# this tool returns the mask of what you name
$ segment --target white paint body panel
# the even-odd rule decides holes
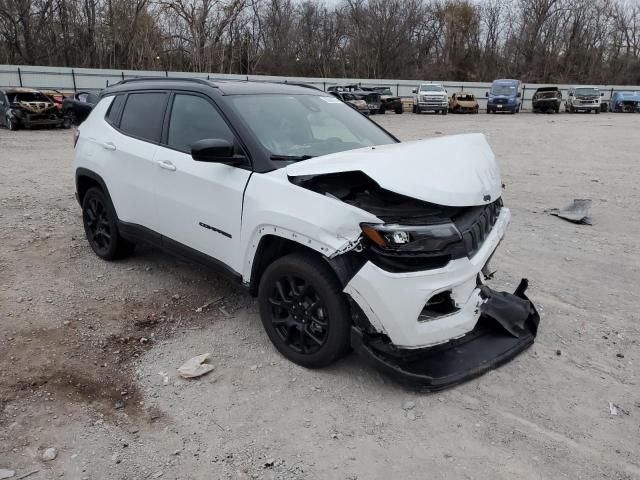
[[[406,196],[441,205],[454,206],[467,206],[487,204],[501,196],[501,181],[499,168],[494,155],[483,134],[466,134],[411,142],[364,148],[318,157],[291,165],[285,169],[290,176],[300,176],[352,171],[362,171],[378,183],[383,188]]]
[[[478,308],[482,302],[476,282],[477,276],[488,261],[503,237],[510,219],[510,211],[503,207],[494,227],[481,248],[472,259],[463,258],[452,261],[442,268],[420,272],[406,273],[389,273],[369,262],[353,277],[344,290],[348,294],[357,302],[375,328],[387,334],[396,347],[415,348],[432,346],[463,336],[474,328],[480,315]],[[451,290],[451,296],[460,310],[453,314],[426,322],[418,322],[418,316],[428,300],[435,294],[446,290]]]
[[[295,241],[315,250],[329,258],[358,240],[361,234],[360,223],[365,222],[381,223],[376,216],[336,199],[307,190],[291,183],[288,179],[286,169],[280,169],[264,174],[253,174],[246,191],[241,236],[244,261],[240,271],[245,282],[250,280],[253,258],[261,238],[266,235],[279,235]]]

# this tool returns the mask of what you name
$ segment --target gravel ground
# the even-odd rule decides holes
[[[84,239],[79,208],[73,197],[70,131],[0,131],[0,367],[0,468],[16,470],[16,477],[36,471],[29,479],[263,478],[268,479],[602,479],[640,479],[640,300],[640,182],[638,116],[617,114],[583,115],[449,116],[388,114],[373,118],[404,140],[468,132],[485,132],[500,162],[505,188],[504,201],[512,210],[512,226],[492,264],[499,269],[494,286],[512,290],[523,275],[531,280],[530,294],[543,316],[536,345],[509,364],[464,385],[436,394],[415,394],[380,376],[352,354],[326,370],[308,371],[286,361],[273,350],[260,324],[254,299],[212,272],[144,246],[129,260],[106,264],[94,257]],[[593,199],[594,226],[578,226],[549,215],[544,211],[584,197]],[[175,369],[192,356],[211,351],[215,371],[200,379],[188,381],[177,378]],[[46,448],[55,448],[55,459],[43,461]]]

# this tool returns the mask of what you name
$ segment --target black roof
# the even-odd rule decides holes
[[[223,95],[279,94],[328,95],[317,88],[306,85],[266,82],[231,80],[210,80],[195,78],[150,77],[144,78],[128,79],[113,85],[102,91],[102,95],[118,92],[152,89],[177,89],[192,88],[196,90],[215,88]]]

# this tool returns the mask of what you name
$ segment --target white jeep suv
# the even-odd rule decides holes
[[[534,307],[526,298],[524,281],[515,295],[495,292],[485,285],[486,265],[503,236],[511,214],[501,201],[501,180],[495,159],[483,136],[477,134],[404,143],[333,96],[318,90],[291,85],[244,82],[214,82],[192,79],[136,79],[106,89],[89,117],[79,128],[75,149],[75,186],[88,241],[97,256],[109,261],[132,253],[136,243],[142,241],[217,268],[258,296],[260,315],[268,337],[285,357],[308,368],[329,365],[352,347],[395,378],[426,389],[437,389],[468,379],[512,357],[532,344],[538,321]]]

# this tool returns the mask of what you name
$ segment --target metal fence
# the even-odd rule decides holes
[[[432,81],[443,85],[450,95],[455,92],[462,91],[473,93],[481,104],[486,101],[485,94],[492,84],[483,82],[465,82],[426,80],[422,81],[412,80],[344,78],[320,78],[229,74],[157,71],[116,70],[33,66],[0,65],[0,86],[11,87],[19,86],[40,89],[54,89],[64,91],[89,91],[96,92],[125,79],[148,77],[202,78],[212,80],[245,80],[265,82],[296,83],[307,84],[326,91],[329,86],[348,84],[358,84],[362,86],[387,86],[398,96],[411,97],[413,89],[421,83]],[[523,109],[531,108],[531,98],[536,89],[544,85],[523,83],[522,87]],[[630,86],[599,85],[600,89],[605,92],[604,101],[608,101],[613,92],[633,90],[640,91],[640,87]],[[566,99],[566,92],[571,85],[558,85]]]

